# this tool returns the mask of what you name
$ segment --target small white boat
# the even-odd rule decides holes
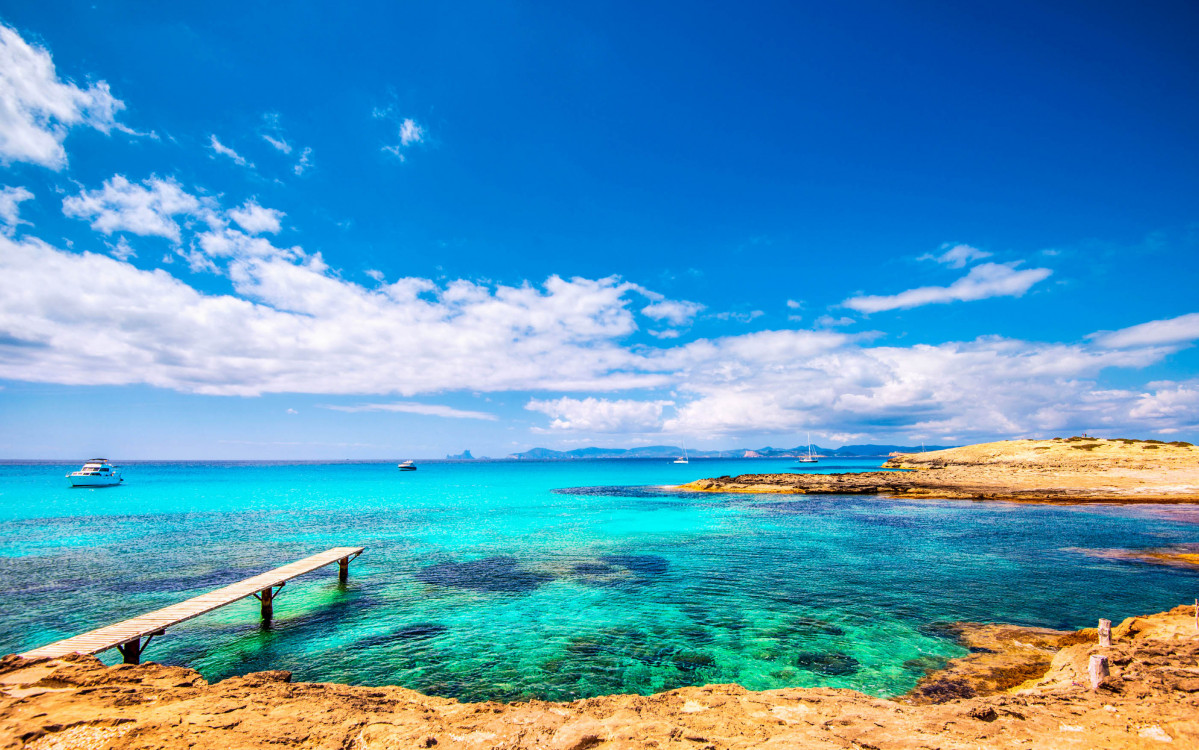
[[[115,468],[104,458],[89,459],[80,470],[66,475],[72,486],[77,487],[94,487],[115,486],[123,482],[119,469]]]
[[[683,447],[683,456],[675,459],[673,462],[675,464],[688,464],[689,462],[685,445],[684,442]]]
[[[407,460],[398,464],[398,469],[402,471],[412,471],[418,469],[412,460]]]
[[[796,459],[798,463],[818,463],[819,459],[813,455],[812,446],[810,439],[810,432],[808,435],[808,455],[805,457],[802,456]]]

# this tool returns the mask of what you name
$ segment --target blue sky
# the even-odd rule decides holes
[[[0,230],[0,457],[243,458],[435,457],[464,449],[494,457],[529,448],[667,443],[717,447],[863,442],[939,443],[1080,433],[1196,440],[1199,436],[1199,148],[1198,12],[1190,2],[1137,4],[765,3],[603,3],[574,8],[519,3],[181,4],[0,2]]]

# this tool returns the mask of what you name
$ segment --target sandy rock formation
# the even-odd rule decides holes
[[[1090,502],[1139,503],[1199,503],[1199,448],[1183,443],[1082,438],[1046,440],[1018,440],[989,443],[923,453],[893,455],[883,468],[909,470],[847,474],[755,474],[699,480],[685,485],[681,489],[715,492],[809,494],[880,494],[899,497],[1077,503]]]
[[[907,699],[885,700],[846,690],[796,689],[753,692],[732,684],[692,687],[651,696],[615,695],[567,703],[463,704],[398,688],[291,683],[288,672],[255,673],[209,685],[192,669],[154,665],[106,667],[93,657],[30,661],[11,656],[0,661],[0,748],[220,748],[328,748],[360,750],[403,748],[548,748],[555,750],[602,748],[918,748],[1036,747],[1041,748],[1199,748],[1199,638],[1193,606],[1127,621],[1113,630],[1114,645],[1100,650],[1091,631],[1071,633],[1001,626],[961,626],[965,638],[976,646],[1014,655],[1007,665],[966,657],[921,684],[927,688],[939,679],[956,680],[962,697],[916,691]],[[1108,679],[1092,691],[1086,669],[1091,654],[1105,653],[1112,667]],[[1009,689],[1023,659],[1038,662],[1033,678]]]

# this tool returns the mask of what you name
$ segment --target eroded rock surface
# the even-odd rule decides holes
[[[1100,650],[1091,631],[1070,633],[1004,626],[958,625],[964,640],[975,648],[1039,661],[1032,678],[1012,687],[1015,673],[998,674],[1008,666],[967,656],[920,684],[927,686],[942,678],[967,684],[971,697],[937,695],[938,704],[916,704],[933,698],[916,690],[908,699],[884,700],[846,690],[796,689],[753,692],[732,684],[692,687],[651,696],[606,696],[568,703],[464,704],[395,687],[377,688],[291,682],[288,672],[255,673],[209,685],[192,669],[154,665],[106,667],[92,657],[32,661],[9,656],[0,662],[0,748],[328,748],[365,750],[391,748],[551,748],[557,750],[596,748],[976,748],[980,747],[1113,748],[1199,747],[1199,639],[1192,606],[1127,621],[1113,630],[1113,646]],[[1090,687],[1086,664],[1095,652],[1109,656],[1111,673],[1095,692]]]
[[[683,489],[718,492],[811,494],[881,494],[899,497],[1077,503],[1088,502],[1144,503],[1199,503],[1199,449],[1189,445],[1144,441],[1072,438],[1049,440],[1013,440],[914,454],[895,454],[884,467],[910,470],[841,474],[754,474],[700,480],[684,485]]]

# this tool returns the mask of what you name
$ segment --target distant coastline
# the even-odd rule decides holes
[[[682,446],[657,445],[628,448],[608,448],[590,447],[564,451],[545,448],[535,448],[528,451],[511,454],[506,458],[516,460],[564,460],[620,458],[672,458],[682,455]],[[906,446],[882,444],[860,444],[830,448],[813,445],[810,449],[823,458],[886,458],[893,453],[913,453],[925,450],[942,450],[951,446]],[[810,446],[805,444],[790,448],[776,448],[768,446],[756,449],[744,448],[717,450],[687,449],[689,458],[751,459],[794,458],[807,455]]]
[[[591,447],[562,451],[541,447],[500,457],[474,456],[469,449],[440,458],[415,458],[423,463],[475,461],[559,461],[617,459],[666,459],[682,455],[683,448],[679,446],[660,445],[628,448],[609,448]],[[335,463],[357,464],[396,463],[397,457],[296,459],[232,459],[210,458],[148,459],[122,459],[116,456],[113,461],[120,464],[220,463],[242,465],[276,465],[280,464],[311,465]],[[769,446],[757,449],[741,448],[722,450],[699,450],[687,448],[690,459],[786,459],[807,455],[808,445],[793,448],[774,448]],[[823,458],[874,458],[885,459],[892,453],[920,452],[922,447],[876,444],[863,444],[829,448],[811,446],[814,453]],[[68,465],[82,461],[84,456],[59,459],[33,458],[0,458],[0,465]],[[929,446],[922,448],[928,451],[942,450],[948,446]]]

